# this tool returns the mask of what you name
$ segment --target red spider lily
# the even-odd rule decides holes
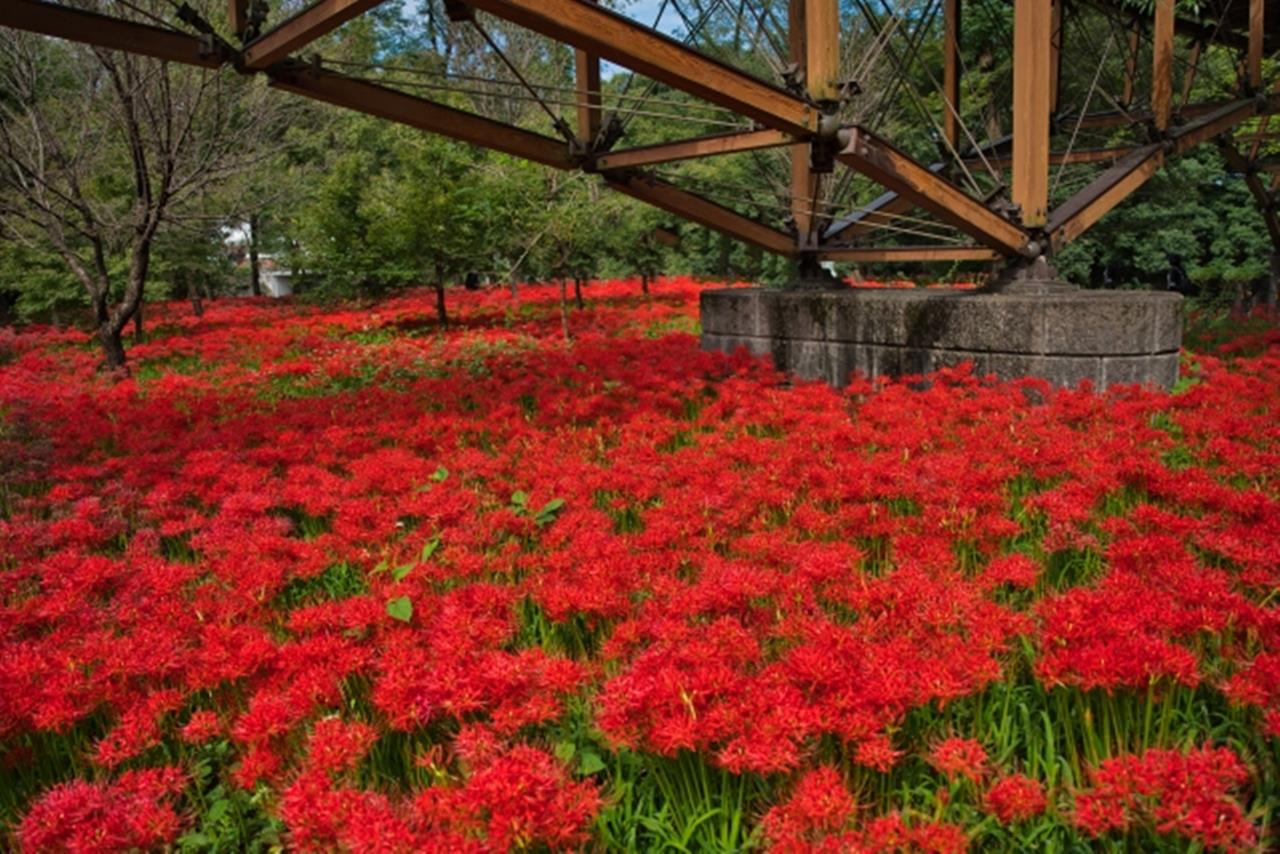
[[[1048,805],[1043,785],[1038,781],[1021,774],[1011,774],[1000,778],[991,784],[985,793],[983,801],[985,809],[1005,825],[1029,819],[1041,814]]]
[[[1105,760],[1092,772],[1092,785],[1076,796],[1074,822],[1092,836],[1144,826],[1165,834],[1177,834],[1211,849],[1233,851],[1251,850],[1257,842],[1257,831],[1245,816],[1238,799],[1251,776],[1247,768],[1231,749],[1203,747],[1184,754],[1174,750],[1150,750],[1140,755],[1127,755]]]

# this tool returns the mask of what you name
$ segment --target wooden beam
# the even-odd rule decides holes
[[[788,152],[791,170],[789,207],[796,231],[798,244],[805,247],[813,241],[813,206],[809,201],[817,192],[817,185],[811,168],[810,153],[811,146],[807,141],[791,146]],[[807,20],[809,5],[808,0],[788,0],[788,44],[791,60],[799,76],[803,79],[807,78],[808,60],[808,31]]]
[[[1048,0],[1014,0],[1013,107],[1013,158],[1011,200],[1020,208],[1023,226],[1038,227],[1045,223],[1048,209],[1048,189],[1051,86],[1051,51],[1053,16]]]
[[[1052,212],[1046,224],[1052,247],[1056,250],[1082,234],[1153,175],[1163,163],[1164,149],[1163,144],[1151,144],[1135,149]]]
[[[590,145],[597,137],[601,128],[602,117],[601,84],[601,68],[599,56],[579,48],[575,53],[575,83],[577,102],[577,136],[584,145]]]
[[[836,102],[839,98],[838,84],[839,66],[839,23],[838,0],[802,0],[806,5],[805,17],[806,83],[809,96],[816,102]]]
[[[564,142],[364,81],[324,71],[316,72],[299,63],[297,67],[274,69],[270,72],[272,86],[289,92],[410,126],[562,169],[572,169],[575,165]]]
[[[1263,139],[1251,139],[1250,142],[1252,143],[1248,157],[1251,162],[1257,160]],[[1266,134],[1273,116],[1269,114],[1263,116],[1258,129],[1259,134]],[[1242,136],[1237,136],[1236,141],[1244,141]]]
[[[1050,233],[1052,246],[1056,249],[1076,238],[1139,187],[1160,168],[1167,153],[1179,154],[1222,134],[1256,114],[1259,105],[1253,98],[1247,98],[1224,105],[1169,133],[1169,144],[1158,143],[1135,148],[1051,214],[1046,229]]]
[[[245,31],[248,25],[247,10],[248,4],[248,0],[227,0],[228,14],[228,24],[231,32],[239,37]]]
[[[1142,21],[1136,17],[1132,21],[1129,30],[1122,95],[1120,104],[1125,107],[1132,105],[1135,91],[1135,84],[1141,41]]]
[[[843,262],[876,263],[886,263],[984,261],[994,261],[1001,257],[1000,253],[984,246],[895,246],[891,247],[833,247],[820,250],[817,255],[821,260]]]
[[[310,6],[296,13],[274,29],[251,42],[244,50],[243,61],[247,68],[259,70],[279,62],[301,48],[330,32],[342,24],[379,4],[383,0],[319,0]]]
[[[827,229],[825,236],[829,240],[851,240],[863,233],[877,229],[896,216],[909,211],[916,206],[912,199],[901,195],[894,191],[887,191],[866,206],[856,211],[848,217],[834,224]],[[941,171],[941,163],[930,166],[931,171]]]
[[[948,148],[957,152],[960,148],[961,71],[960,58],[962,23],[962,9],[960,0],[944,0],[943,81],[943,136]]]
[[[613,189],[687,219],[777,254],[791,255],[796,247],[791,236],[715,203],[649,175],[637,172],[622,171],[603,174],[608,185]]]
[[[1247,39],[1240,36],[1226,27],[1220,27],[1213,21],[1203,23],[1185,18],[1174,17],[1173,25],[1177,33],[1189,39],[1197,39],[1208,42],[1212,42],[1242,50],[1246,47]],[[1122,16],[1129,18],[1134,14],[1133,3],[1122,5],[1120,0],[1084,0],[1087,4],[1109,15],[1117,17]]]
[[[1263,84],[1262,75],[1262,61],[1263,57],[1265,32],[1264,25],[1264,0],[1250,0],[1249,7],[1249,20],[1248,43],[1246,69],[1248,86],[1251,91],[1256,91],[1262,88]]]
[[[637,23],[617,13],[582,0],[468,0],[472,6],[641,73],[659,81],[756,120],[766,126],[807,137],[818,127],[818,114],[804,100],[722,62],[706,56],[669,37]]]
[[[1251,97],[1226,104],[1214,111],[1203,115],[1170,133],[1173,144],[1173,153],[1180,154],[1203,143],[1253,117],[1258,111],[1258,102]]]
[[[782,146],[794,141],[793,137],[783,132],[772,130],[732,132],[609,152],[596,157],[595,164],[599,170],[615,169],[679,161],[688,159]]]
[[[1270,192],[1252,164],[1240,153],[1235,144],[1226,138],[1219,137],[1219,147],[1229,167],[1234,170],[1241,173],[1262,215],[1276,251],[1280,251],[1280,220],[1277,216],[1276,207],[1272,200]]]
[[[1150,112],[1132,113],[1122,113],[1110,111],[1085,115],[1080,121],[1080,128],[1085,129],[1097,129],[1115,127],[1121,127],[1154,120]],[[1189,119],[1210,114],[1224,107],[1238,103],[1238,101],[1212,101],[1181,106],[1178,112],[1181,119]],[[1265,114],[1280,111],[1280,104],[1274,94],[1268,100],[1267,104],[1259,109],[1260,114]]]
[[[1029,250],[1029,236],[1023,229],[1003,218],[953,184],[867,130],[856,127],[839,133],[843,147],[837,159],[931,212],[939,219],[960,229],[982,243],[1009,255],[1019,255]]]
[[[1050,56],[1049,64],[1050,68],[1049,109],[1050,115],[1056,115],[1060,101],[1061,79],[1061,68],[1063,52],[1064,28],[1063,30],[1064,0],[1051,0],[1051,23]]]
[[[69,7],[31,0],[0,0],[0,25],[104,48],[122,51],[163,60],[217,69],[224,61],[218,56],[203,54],[199,39],[186,34]]]
[[[1249,142],[1258,143],[1280,139],[1280,131],[1261,131],[1257,132],[1237,135],[1234,139],[1238,142]]]
[[[1155,0],[1153,35],[1152,93],[1151,97],[1153,124],[1158,131],[1165,131],[1169,127],[1172,108],[1174,38],[1174,0]]]
[[[1192,45],[1190,54],[1187,59],[1186,66],[1183,77],[1183,83],[1181,91],[1179,113],[1182,107],[1189,103],[1191,91],[1198,73],[1200,59],[1203,48],[1203,43],[1197,40]]]
[[[1134,148],[1130,145],[1093,149],[1080,149],[1064,152],[1050,152],[1048,159],[1049,165],[1074,165],[1115,160],[1127,154]],[[985,162],[996,168],[1006,168],[1012,165],[1012,158],[1008,155],[993,155],[987,157]],[[982,164],[984,161],[976,157],[967,157],[964,162],[969,165]]]

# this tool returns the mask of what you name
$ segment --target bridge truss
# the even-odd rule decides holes
[[[175,62],[267,76],[278,89],[566,170],[596,173],[613,189],[752,245],[812,265],[821,260],[868,262],[1027,260],[1052,254],[1079,236],[1149,179],[1167,160],[1203,143],[1216,143],[1231,170],[1243,175],[1280,253],[1280,161],[1267,153],[1280,133],[1271,123],[1280,101],[1271,59],[1280,49],[1280,12],[1265,0],[1203,0],[1191,15],[1169,0],[712,0],[664,0],[661,8],[679,15],[683,38],[587,0],[444,0],[453,27],[474,27],[524,90],[551,118],[535,128],[448,104],[390,74],[362,74],[306,53],[342,25],[378,6],[381,0],[319,0],[301,8],[266,0],[226,0],[224,20],[212,20],[170,0],[171,14],[141,20],[130,2],[0,0],[0,25]],[[505,56],[485,22],[502,22],[574,50],[574,83],[558,102]],[[665,101],[667,113],[711,117],[720,132],[635,144],[627,130],[653,90],[683,92],[685,102]],[[780,186],[717,187],[680,168],[705,157],[772,156]],[[906,87],[936,152],[909,154],[876,123],[886,97]],[[1006,92],[982,96],[995,106],[983,122],[966,92],[966,60],[1003,50],[1012,69]],[[764,73],[699,47],[697,32],[719,14],[746,33],[747,55],[765,56]],[[602,60],[622,68],[648,85],[645,96],[618,95],[602,85]],[[1233,70],[1212,100],[1190,101],[1198,79],[1223,66]],[[1097,69],[1087,91],[1064,91],[1062,69],[1068,63]],[[859,200],[853,184],[878,190]]]

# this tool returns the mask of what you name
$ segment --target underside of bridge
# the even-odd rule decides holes
[[[1154,175],[1167,160],[1203,143],[1217,144],[1230,169],[1243,175],[1280,253],[1280,163],[1269,153],[1271,116],[1280,110],[1274,59],[1280,48],[1280,15],[1268,0],[1204,0],[1190,10],[1174,0],[901,0],[663,0],[683,19],[680,36],[589,0],[447,0],[443,6],[453,27],[474,29],[551,118],[538,126],[514,123],[421,96],[392,75],[353,74],[313,52],[332,31],[379,5],[379,0],[318,0],[307,7],[259,0],[226,0],[225,15],[204,16],[183,3],[161,21],[145,22],[115,3],[2,0],[0,25],[178,62],[265,75],[282,90],[563,169],[597,173],[610,188],[770,252],[795,258],[801,279],[818,279],[819,262],[999,261],[1004,281],[1032,294],[1044,292],[1044,264]],[[654,141],[632,131],[646,101],[624,93],[614,105],[602,80],[602,60],[658,91],[678,91],[686,100],[666,109],[687,113],[695,102],[722,132]],[[488,30],[497,21],[574,50],[575,80],[559,113],[549,108],[546,88],[530,83]],[[759,187],[725,188],[699,182],[690,165],[702,159],[770,151],[790,164],[783,189],[762,200]],[[734,55],[768,59],[753,65],[701,48],[694,37],[707,21],[726,13],[755,47]],[[905,87],[919,106],[912,150],[894,141],[879,121],[886,96]],[[966,91],[966,71],[1005,50],[1011,71],[1003,91]],[[1063,67],[1097,69],[1086,89],[1064,87]],[[1224,70],[1210,100],[1191,99],[1206,75]],[[1161,339],[1161,383],[1168,374],[1168,339]],[[786,338],[794,333],[777,327],[768,336]],[[934,151],[920,151],[921,138],[931,138]],[[838,383],[843,369],[823,368]]]

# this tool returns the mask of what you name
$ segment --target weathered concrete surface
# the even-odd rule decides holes
[[[918,374],[965,361],[973,361],[975,373],[1010,379],[1035,375],[1059,386],[1073,386],[1086,379],[1099,391],[1116,384],[1140,383],[1170,388],[1176,383],[1182,331],[1181,297],[1174,293],[1134,291],[1077,291],[1050,294],[996,293],[943,289],[909,290],[782,290],[753,288],[705,290],[701,296],[702,348],[730,352],[743,346],[756,355],[772,355],[778,368],[807,379],[820,379],[842,387],[855,371],[868,376]]]

